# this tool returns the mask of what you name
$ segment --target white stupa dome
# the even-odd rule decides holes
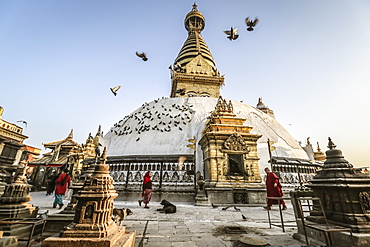
[[[187,147],[188,139],[195,137],[199,142],[207,119],[215,108],[218,99],[214,98],[198,97],[177,97],[160,99],[144,104],[130,115],[126,116],[112,127],[108,134],[103,137],[103,143],[107,148],[108,157],[143,156],[189,155],[193,155],[193,150]],[[267,166],[269,158],[267,140],[273,141],[276,148],[271,155],[275,156],[308,159],[307,154],[294,139],[282,126],[277,120],[256,108],[240,102],[232,100],[234,113],[238,117],[246,119],[244,125],[252,127],[251,133],[262,135],[257,144],[260,170]],[[203,157],[200,145],[197,145],[196,156],[196,165],[198,170],[203,167]]]

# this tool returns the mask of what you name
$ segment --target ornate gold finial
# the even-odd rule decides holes
[[[194,4],[193,3],[192,8],[193,6],[192,11],[198,11],[197,8],[198,5],[197,5],[195,1]]]
[[[98,130],[96,136],[101,136],[101,125],[99,125]]]
[[[100,159],[101,161],[101,163],[105,164],[107,158],[106,147],[104,147],[103,152]]]
[[[329,143],[328,144],[328,148],[331,150],[336,148],[336,146],[332,141],[330,137],[328,137]]]
[[[86,143],[91,143],[93,140],[93,136],[92,138],[91,132],[90,132],[87,139],[86,138]]]
[[[231,100],[229,100],[228,108],[229,112],[233,112],[233,106]]]
[[[73,130],[72,128],[69,134],[66,139],[67,140],[72,140],[73,138]]]
[[[214,112],[217,113],[226,112],[233,113],[233,106],[231,100],[228,102],[220,96],[216,105],[215,110]]]
[[[319,142],[317,142],[317,151],[320,152],[321,152],[321,149],[319,145]]]

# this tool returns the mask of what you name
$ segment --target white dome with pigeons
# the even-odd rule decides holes
[[[202,133],[207,119],[215,108],[218,99],[214,98],[198,97],[180,97],[176,98],[164,98],[145,103],[131,114],[126,116],[121,120],[117,122],[103,138],[103,144],[107,147],[108,157],[123,156],[139,156],[192,155],[194,151],[187,146],[188,140],[195,136],[198,142],[202,136]],[[234,109],[234,113],[238,117],[246,119],[244,125],[252,127],[251,133],[262,135],[257,144],[258,150],[258,154],[260,159],[259,163],[261,171],[268,163],[269,157],[267,140],[273,141],[276,148],[273,152],[273,156],[301,158],[308,159],[307,154],[287,131],[283,127],[276,119],[256,108],[238,101],[231,100]],[[196,153],[197,167],[202,167],[202,151],[199,145],[197,145]]]

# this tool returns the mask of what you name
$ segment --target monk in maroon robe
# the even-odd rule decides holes
[[[283,195],[282,190],[282,186],[279,181],[279,178],[274,173],[270,171],[270,169],[266,167],[265,169],[266,175],[267,173],[266,179],[266,183],[267,197],[282,197]],[[263,207],[267,210],[271,210],[271,206],[274,204],[278,204],[278,200],[274,199],[268,199],[267,202],[268,205],[265,207]],[[281,204],[283,205],[283,210],[286,210],[287,208],[285,203],[284,200],[281,200]]]

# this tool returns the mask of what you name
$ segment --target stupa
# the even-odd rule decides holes
[[[115,185],[121,196],[127,199],[136,199],[140,191],[143,175],[148,170],[152,170],[154,187],[156,191],[153,195],[153,200],[170,199],[181,201],[194,201],[196,179],[202,175],[205,181],[211,180],[210,173],[203,172],[208,169],[204,154],[203,146],[198,143],[203,137],[203,131],[209,118],[216,107],[219,99],[221,87],[225,84],[225,78],[220,73],[211,52],[201,34],[205,27],[205,19],[202,13],[198,11],[198,6],[194,4],[191,11],[186,15],[184,23],[188,36],[174,62],[170,67],[171,83],[170,97],[163,97],[145,103],[133,112],[117,122],[99,142],[108,149],[108,154],[107,164],[111,165],[111,174],[115,181]],[[251,106],[237,100],[224,99],[232,105],[234,117],[245,121],[241,124],[246,127],[251,127],[250,134],[259,135],[254,148],[257,154],[254,170],[260,177],[254,181],[262,181],[264,175],[263,168],[270,165],[270,159],[267,140],[274,142],[275,149],[274,153],[281,157],[308,159],[307,154],[289,133],[276,119],[272,110],[264,105],[261,98],[256,107]],[[189,141],[195,139],[197,143],[190,143],[194,149],[188,147]],[[225,166],[231,165],[226,161]]]
[[[27,179],[25,175],[25,167],[22,167],[22,172],[16,177],[14,182],[7,185],[3,195],[0,198],[0,219],[7,218],[30,218],[34,217],[37,213],[38,209],[28,202],[32,199],[29,193],[32,186],[27,183]]]
[[[105,148],[99,162],[96,166],[93,173],[89,179],[85,181],[82,191],[76,196],[78,201],[76,208],[76,212],[73,223],[68,226],[65,231],[61,232],[60,237],[51,237],[42,242],[42,246],[77,246],[101,247],[122,246],[134,246],[136,231],[126,232],[125,226],[118,226],[112,221],[112,216],[114,205],[114,199],[118,196],[113,185],[113,180],[109,174],[109,166],[105,164],[106,160],[106,152]]]

